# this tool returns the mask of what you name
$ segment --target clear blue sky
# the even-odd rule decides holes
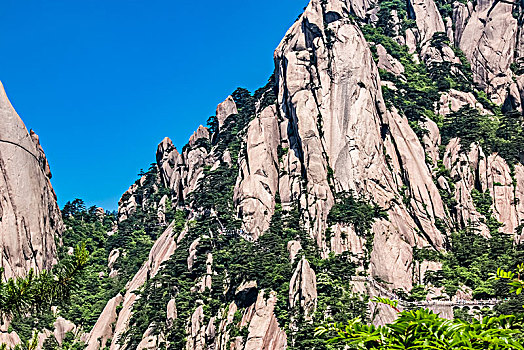
[[[121,195],[137,177],[137,173],[155,160],[156,145],[167,135],[180,149],[199,124],[204,124],[220,102],[238,86],[253,90],[265,84],[273,69],[273,52],[287,30],[307,4],[307,0],[224,1],[136,0],[0,0],[0,77],[12,103],[28,127],[34,129],[39,135],[53,172],[52,182],[61,207],[66,201],[79,197],[89,205],[98,205],[114,210]]]

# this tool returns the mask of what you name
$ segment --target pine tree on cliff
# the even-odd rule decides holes
[[[4,282],[0,282],[0,317],[10,319],[14,316],[22,316],[38,312],[51,307],[68,299],[77,282],[78,278],[82,271],[87,265],[89,255],[83,243],[75,248],[72,255],[58,264],[49,271],[44,270],[37,274],[32,268],[25,277],[10,278]],[[3,274],[3,268],[0,268],[0,274]]]

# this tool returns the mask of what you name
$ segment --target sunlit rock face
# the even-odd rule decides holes
[[[24,276],[31,267],[38,270],[50,268],[56,261],[56,253],[55,240],[59,238],[63,230],[63,225],[55,194],[50,182],[51,174],[50,169],[38,137],[33,131],[29,132],[9,101],[1,83],[0,86],[0,248],[2,253],[1,266],[6,270],[3,277]]]
[[[326,218],[334,202],[335,193],[339,191],[351,191],[371,200],[389,210],[389,221],[377,221],[373,228],[376,244],[371,257],[371,267],[373,274],[399,287],[411,285],[411,273],[409,269],[412,246],[433,246],[440,250],[444,240],[435,223],[436,218],[445,218],[443,205],[424,158],[424,149],[406,120],[395,111],[386,108],[380,89],[381,82],[370,48],[358,26],[345,16],[350,10],[344,1],[331,1],[324,4],[320,1],[312,1],[299,19],[288,32],[275,53],[278,77],[279,104],[282,115],[286,115],[283,140],[291,149],[283,163],[292,165],[285,171],[291,179],[286,178],[280,190],[283,199],[298,198],[305,209],[304,217],[323,252],[353,250],[351,246],[361,246],[358,239],[349,237],[347,242],[337,239],[326,242],[322,233],[327,229]],[[398,200],[402,186],[407,187],[412,199],[408,208]],[[397,73],[401,72],[397,62],[382,63]],[[296,185],[304,176],[307,180],[304,188]],[[421,227],[428,235],[422,236],[416,233]],[[424,209],[425,203],[431,203],[429,211]],[[389,131],[386,136],[382,133],[386,127]],[[329,179],[329,172],[333,171],[333,179]]]

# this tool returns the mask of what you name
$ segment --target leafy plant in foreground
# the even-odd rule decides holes
[[[393,349],[433,349],[437,350],[466,349],[470,350],[481,349],[524,349],[521,343],[517,339],[521,334],[523,320],[513,315],[506,315],[495,317],[486,317],[480,321],[474,320],[467,322],[458,319],[448,320],[440,317],[431,310],[422,309],[398,312],[399,317],[392,323],[382,326],[376,326],[363,323],[361,319],[357,318],[350,320],[346,324],[334,323],[317,328],[315,335],[334,334],[328,343],[340,343],[348,346],[352,349],[386,350]],[[384,302],[382,298],[376,301],[392,306],[393,301]]]
[[[516,295],[520,295],[524,288],[524,282],[521,278],[521,276],[524,272],[524,263],[517,265],[517,269],[515,272],[511,271],[506,271],[502,268],[498,268],[497,272],[494,277],[495,280],[501,280],[499,279],[507,280],[507,283],[510,287],[510,293],[515,293]]]

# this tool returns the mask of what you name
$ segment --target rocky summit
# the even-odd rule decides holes
[[[215,116],[198,128],[180,151],[167,136],[158,146],[155,163],[122,195],[116,215],[84,207],[81,201],[69,202],[60,214],[50,181],[50,170],[36,134],[27,130],[0,89],[0,245],[5,278],[21,275],[30,268],[49,269],[79,241],[88,241],[92,265],[67,304],[57,306],[53,314],[10,320],[3,329],[2,340],[14,344],[30,336],[33,328],[39,329],[39,348],[72,344],[85,349],[248,349],[329,349],[313,332],[323,322],[342,322],[355,317],[377,324],[389,323],[396,317],[391,308],[369,302],[373,296],[396,298],[403,308],[422,304],[452,319],[459,305],[485,305],[502,313],[517,309],[506,290],[488,277],[500,267],[515,264],[524,256],[524,134],[523,122],[524,68],[523,3],[494,0],[467,1],[435,0],[312,0],[274,51],[275,70],[265,86],[252,93],[240,87],[218,105]]]
[[[9,277],[25,275],[30,268],[40,270],[50,268],[56,261],[55,239],[60,239],[63,227],[60,211],[56,202],[56,196],[50,183],[51,173],[43,150],[39,142],[39,137],[32,130],[28,132],[24,124],[10,103],[0,83],[0,116],[1,120],[0,133],[0,229],[1,235],[0,248],[2,252],[2,261],[1,265],[4,269],[4,277]]]

